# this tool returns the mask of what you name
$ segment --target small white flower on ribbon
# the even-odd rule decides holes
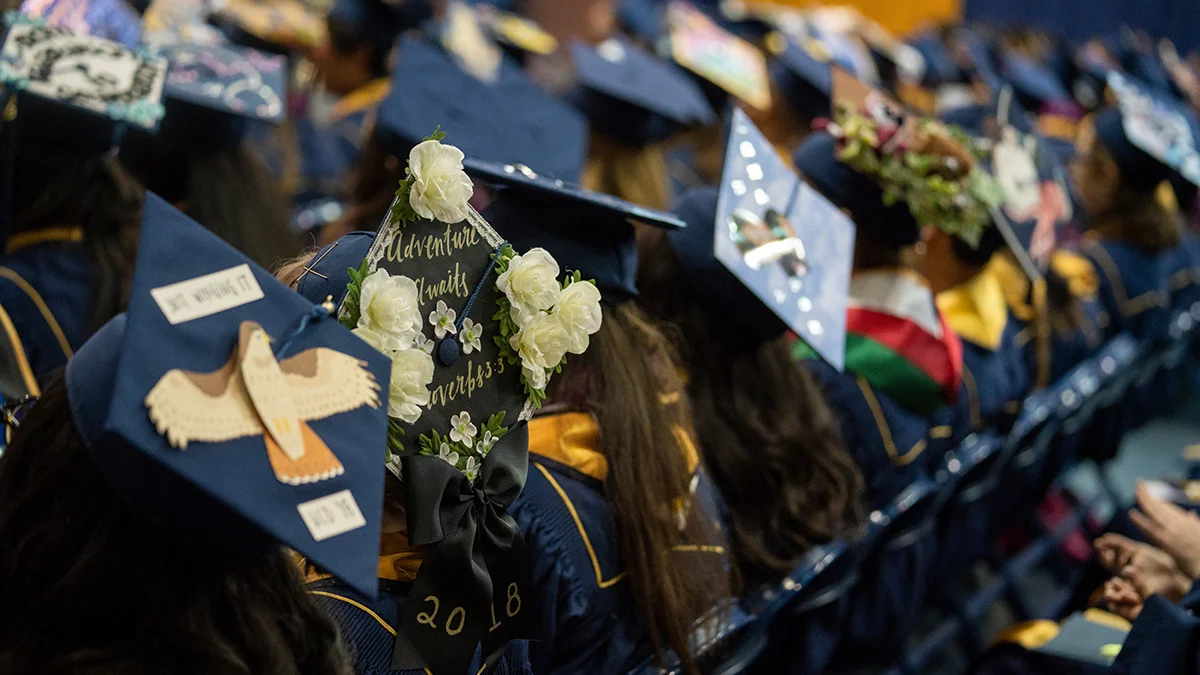
[[[498,439],[489,431],[485,430],[482,436],[475,446],[475,450],[483,456],[487,455],[495,444]]]
[[[476,426],[471,423],[470,414],[464,411],[459,414],[451,417],[451,426],[450,437],[452,441],[459,442],[469,448],[473,445],[477,430]]]
[[[470,354],[475,351],[481,351],[481,339],[483,331],[483,326],[474,322],[470,318],[466,318],[463,323],[462,330],[458,335],[463,347],[463,354]]]
[[[452,466],[458,467],[457,466],[459,459],[459,454],[451,449],[448,443],[443,442],[440,446],[438,456]]]
[[[481,465],[474,456],[469,456],[466,461],[463,471],[470,481],[474,481],[475,480]]]
[[[429,318],[429,322],[434,326],[435,336],[438,340],[444,338],[447,333],[452,334],[457,334],[457,327],[454,325],[457,317],[456,311],[446,305],[444,301],[439,300],[435,311],[430,313]]]

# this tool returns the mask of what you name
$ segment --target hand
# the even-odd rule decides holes
[[[1144,602],[1130,582],[1119,577],[1111,579],[1105,583],[1103,596],[1109,607],[1110,611],[1132,622],[1136,620],[1144,606]]]
[[[1200,517],[1154,496],[1144,484],[1139,484],[1136,493],[1138,508],[1130,511],[1130,518],[1154,545],[1171,556],[1182,573],[1192,580],[1200,579]]]
[[[1102,536],[1096,542],[1098,557],[1103,566],[1131,584],[1143,601],[1152,595],[1159,594],[1173,602],[1178,602],[1190,589],[1192,581],[1179,570],[1174,559],[1169,554],[1147,544],[1131,540],[1118,534],[1109,533]]]

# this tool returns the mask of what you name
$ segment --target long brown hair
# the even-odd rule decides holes
[[[12,212],[13,232],[17,233],[51,227],[81,227],[83,232],[83,244],[95,276],[90,327],[94,331],[125,308],[129,298],[141,216],[144,189],[124,169],[113,154],[84,153],[47,146],[23,137],[15,161],[18,168],[14,186]]]
[[[1108,209],[1088,217],[1088,227],[1099,235],[1133,245],[1152,255],[1178,246],[1180,241],[1181,217],[1174,202],[1174,194],[1166,181],[1154,186],[1144,185],[1142,181],[1127,175],[1125,169],[1119,168],[1119,180]],[[1075,160],[1089,174],[1102,171],[1102,167],[1109,164],[1117,166],[1112,154],[1101,142],[1095,142],[1089,151]]]
[[[244,563],[215,563],[157,530],[135,515],[108,486],[91,461],[73,424],[62,375],[51,382],[0,459],[0,597],[0,672],[13,675],[134,675],[142,673],[213,675],[351,675],[351,659],[334,623],[310,601],[293,563],[281,549]]]
[[[691,429],[685,405],[665,402],[663,396],[681,392],[672,349],[663,335],[648,321],[631,301],[604,307],[602,325],[585,354],[574,359],[552,383],[549,402],[591,412],[596,417],[609,469],[606,488],[636,609],[659,659],[668,647],[679,656],[687,672],[696,672],[690,639],[693,623],[731,595],[732,585],[722,557],[704,551],[723,544],[723,537],[711,519],[692,513],[681,531],[678,511],[680,498],[688,495],[692,476],[682,435]]]
[[[639,271],[640,302],[650,313],[668,322],[667,332],[678,346],[688,373],[687,388],[706,464],[729,508],[735,559],[743,579],[751,586],[776,582],[790,571],[808,549],[852,532],[861,522],[863,481],[855,462],[844,448],[835,418],[814,379],[793,360],[784,335],[761,343],[715,319],[690,286],[662,232],[646,230],[640,238],[642,264]]]

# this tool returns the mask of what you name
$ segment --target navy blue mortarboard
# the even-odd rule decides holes
[[[907,205],[903,201],[885,205],[883,190],[877,183],[837,159],[837,140],[824,130],[809,135],[793,154],[794,165],[807,181],[835,205],[848,211],[859,230],[870,232],[872,236],[898,248],[913,244],[919,239],[920,229]]]
[[[568,96],[572,103],[586,115],[593,129],[624,144],[637,147],[665,139],[689,126],[710,124],[716,121],[715,113],[698,85],[678,66],[659,59],[622,38],[614,37],[594,47],[574,40],[570,46],[577,83]]]
[[[780,93],[794,110],[804,118],[811,120],[828,115],[831,107],[832,75],[830,56],[816,40],[809,40],[810,44],[801,46],[779,34],[779,39],[768,39],[768,47],[777,52],[769,67],[770,77]],[[849,72],[854,72],[847,64],[839,64]]]
[[[167,111],[160,132],[179,142],[195,147],[215,149],[236,145],[244,135],[249,122],[279,123],[285,115],[285,95],[286,62],[284,57],[230,45],[205,45],[177,42],[161,46],[158,51],[168,58],[169,64],[165,90]]]
[[[621,0],[617,7],[617,17],[628,32],[650,44],[655,44],[667,34],[667,28],[665,15],[667,2],[663,0]]]
[[[364,594],[375,596],[383,484],[381,456],[386,445],[389,359],[347,331],[324,309],[304,300],[228,245],[154,195],[147,194],[129,310],[109,323],[83,346],[67,366],[66,379],[73,417],[93,461],[112,488],[141,516],[215,559],[239,560],[262,554],[275,545],[287,546]]]
[[[517,250],[524,250],[539,246],[549,251],[564,268],[582,271],[584,278],[593,279],[607,301],[615,301],[636,295],[637,255],[634,228],[637,223],[668,229],[685,227],[685,223],[672,214],[638,206],[609,195],[588,190],[536,173],[528,167],[468,159],[463,162],[467,172],[480,181],[497,189],[483,215]]]
[[[315,303],[323,303],[328,299],[340,306],[347,292],[347,288],[351,281],[349,270],[358,268],[374,242],[376,236],[374,232],[351,232],[318,251],[304,268],[296,286],[296,292]]]
[[[484,82],[461,69],[442,48],[419,36],[407,35],[401,37],[397,47],[397,64],[389,93],[377,111],[376,133],[396,156],[406,156],[409,150],[439,126],[465,154],[495,161],[543,165],[563,176],[574,179],[581,172],[586,152],[586,124],[582,117],[568,105],[551,97],[530,80],[510,59],[501,59],[494,83]]]
[[[61,27],[77,34],[84,34],[102,38],[133,48],[139,44],[142,31],[141,19],[136,11],[122,0],[24,0],[18,10],[29,17],[43,19],[50,25]]]
[[[939,35],[932,32],[925,31],[909,39],[909,45],[916,49],[925,60],[925,70],[920,84],[927,87],[935,87],[943,84],[959,82],[962,78],[961,70]]]
[[[1117,101],[1117,106],[1105,109],[1095,115],[1094,121],[1097,137],[1110,152],[1121,169],[1123,178],[1146,187],[1151,187],[1164,180],[1183,179],[1195,185],[1200,185],[1200,155],[1197,151],[1193,126],[1174,104],[1156,98],[1138,87],[1120,73],[1110,72],[1107,79],[1108,88]]]
[[[364,38],[381,49],[389,49],[402,31],[416,28],[433,17],[432,4],[427,0],[400,0],[393,2],[382,0],[335,0],[328,14],[329,19],[356,28]]]
[[[970,61],[971,74],[994,92],[998,91],[1003,85],[1003,81],[996,70],[991,51],[986,42],[974,32],[964,28],[957,31],[955,35],[955,39],[967,53]]]
[[[743,112],[735,109],[720,190],[703,189],[686,194],[677,209],[689,227],[669,233],[669,239],[689,280],[714,311],[725,314],[722,321],[743,327],[755,339],[768,340],[790,329],[834,367],[841,371],[845,350],[846,305],[853,258],[855,226],[839,209],[798,178]]]
[[[1059,104],[1072,100],[1071,95],[1052,70],[1019,53],[1008,51],[1004,57],[1004,74],[1025,107],[1036,111],[1047,105]]]

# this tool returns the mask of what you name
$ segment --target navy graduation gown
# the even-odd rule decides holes
[[[94,275],[81,242],[81,230],[40,230],[29,235],[40,235],[35,243],[10,249],[0,260],[0,302],[11,320],[13,328],[23,348],[34,377],[44,383],[56,369],[62,367],[73,353],[90,335],[89,325],[93,301]]]
[[[353,651],[356,675],[426,675],[427,670],[392,670],[390,666],[393,653],[396,629],[400,621],[401,606],[407,601],[413,584],[380,578],[379,596],[373,600],[361,595],[335,579],[330,578],[308,583],[308,590],[313,600],[337,621],[344,639]],[[528,641],[512,641],[496,664],[486,670],[490,673],[513,675],[531,675],[528,659]],[[478,649],[468,675],[474,675],[482,670],[482,656]]]
[[[299,208],[324,199],[342,196],[344,180],[357,163],[365,142],[373,127],[378,106],[388,92],[389,80],[382,77],[343,97],[335,107],[332,120],[327,126],[319,126],[307,117],[296,121],[296,138],[301,164],[297,190],[292,203]]]
[[[510,510],[521,530],[533,561],[533,580],[539,591],[544,639],[529,644],[533,673],[595,673],[599,675],[624,673],[642,668],[652,655],[652,646],[638,619],[603,482],[608,464],[593,444],[598,440],[598,430],[589,416],[580,412],[534,418],[530,424],[530,464],[526,486]],[[693,514],[718,520],[720,500],[708,479],[699,470],[692,502]],[[719,564],[728,565],[723,547],[709,551],[693,551],[691,555],[721,555]]]

